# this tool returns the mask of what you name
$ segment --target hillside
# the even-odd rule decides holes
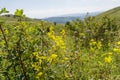
[[[97,15],[96,17],[97,19],[101,18],[105,16],[112,18],[117,18],[115,19],[120,20],[120,6],[118,7],[117,7],[107,11]]]
[[[16,17],[12,14],[9,14],[5,15],[1,15],[0,18],[2,20],[4,20],[8,23],[12,23],[17,21],[18,19],[18,17]],[[23,20],[27,22],[33,22],[31,23],[42,21],[39,19],[34,19],[27,17]]]

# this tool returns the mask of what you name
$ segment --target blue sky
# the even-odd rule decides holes
[[[94,12],[99,11],[105,11],[111,9],[115,7],[120,6],[120,0],[0,0],[0,9],[4,7],[6,7],[10,12],[11,13],[15,13],[13,12],[17,9],[24,9],[25,14],[29,17],[34,18],[41,18],[53,16],[56,16],[65,14],[80,13]]]

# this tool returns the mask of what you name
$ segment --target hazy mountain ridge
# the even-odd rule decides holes
[[[93,12],[91,13],[82,13],[68,14],[59,16],[53,17],[44,18],[43,20],[51,22],[61,23],[65,23],[69,21],[71,21],[77,19],[78,19],[78,18],[83,20],[85,17],[90,16],[95,16],[101,13],[102,12]]]

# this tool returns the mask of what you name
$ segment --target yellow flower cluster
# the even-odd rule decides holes
[[[69,58],[68,57],[64,57],[64,59],[62,61],[63,63],[69,60]]]
[[[105,58],[105,62],[110,63],[112,62],[112,57],[110,56],[106,57]]]
[[[118,41],[117,44],[120,45],[120,41]]]
[[[37,61],[36,63],[33,63],[32,66],[34,69],[34,70],[39,71],[40,66],[39,68]]]
[[[61,36],[55,36],[55,39],[52,39],[55,41],[56,45],[57,46],[61,48],[65,48],[65,45],[63,40]]]
[[[53,34],[54,35],[53,27],[51,25],[50,30],[50,32],[48,32],[48,36],[51,36],[49,37],[54,38]]]
[[[103,44],[99,41],[97,42],[93,39],[92,38],[89,44],[90,46],[90,50],[93,51],[96,49],[101,49],[102,45]]]
[[[47,60],[50,64],[53,60],[54,59],[55,59],[59,56],[55,54],[52,54],[51,56],[47,58]]]
[[[32,66],[37,73],[36,76],[37,80],[38,79],[42,76],[43,73],[41,71],[41,65],[44,59],[46,59],[46,57],[44,56],[39,56],[38,52],[33,52],[33,54],[37,61],[33,63],[32,62]]]
[[[57,54],[51,54],[50,56],[40,56],[38,55],[38,52],[35,52],[33,54],[36,57],[36,60],[38,60],[38,62],[37,62],[40,66],[43,60],[47,60],[48,62],[51,62],[54,59],[56,59],[59,56]],[[35,67],[35,64],[33,65]],[[38,62],[39,62],[39,63]]]
[[[63,30],[60,32],[64,37],[65,35],[65,30]]]
[[[52,59],[58,58],[56,57],[59,55],[54,54],[53,54],[49,57]]]
[[[103,44],[99,41],[98,40],[97,47],[99,49],[101,49],[102,45]]]
[[[89,44],[92,46],[92,45],[96,45],[98,43],[93,39],[92,38]]]
[[[119,48],[114,48],[113,50],[114,52],[118,52],[119,54],[120,50]]]
[[[48,32],[48,36],[57,44],[55,46],[63,49],[66,48],[65,45],[64,41],[62,37],[63,36],[55,36],[54,33],[52,25],[50,28],[50,32]],[[65,33],[64,29],[61,33],[64,35]]]
[[[119,42],[118,40],[117,45],[113,50],[114,52],[119,53],[120,53],[120,40]]]
[[[40,75],[44,75],[43,74],[41,70],[42,66],[41,66],[44,61],[47,61],[47,63],[51,63],[52,61],[58,57],[58,55],[54,54],[49,55],[51,56],[41,56],[37,53],[39,52],[33,52],[33,54],[37,61],[33,63],[32,62],[32,66],[34,69],[38,74],[36,74],[36,78],[40,78],[42,76]]]
[[[64,62],[68,60],[67,56],[66,58],[64,54],[60,54],[65,52],[66,45],[65,47],[64,39],[65,35],[65,31],[63,29],[60,33],[62,34],[60,36],[54,35],[54,30],[52,29],[54,29],[51,25],[50,29],[50,33],[49,31],[48,34],[49,38],[53,41],[53,45],[51,49],[49,51],[47,55],[40,55],[39,52],[33,52],[33,54],[36,60],[32,65],[32,66],[36,72],[37,74],[36,73],[36,78],[38,78],[38,79],[42,76],[44,71],[42,67],[47,66],[43,63],[45,63],[53,65],[57,62],[59,61],[63,61]],[[60,51],[56,54],[56,50]]]
[[[108,54],[110,57],[113,53],[112,52],[108,52]]]
[[[107,54],[103,54],[108,56],[104,58],[106,59],[104,59],[106,63],[111,63],[112,61],[112,57],[113,53],[111,52],[108,52]]]
[[[41,72],[39,72],[36,76],[37,80],[38,79],[41,77],[43,73]]]

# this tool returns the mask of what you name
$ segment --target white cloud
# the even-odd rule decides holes
[[[103,8],[101,7],[82,7],[78,8],[70,8],[66,9],[68,8],[64,9],[52,9],[38,10],[29,10],[25,11],[25,13],[28,17],[37,18],[41,18],[53,16],[57,16],[66,14],[77,13],[85,13],[90,12],[103,11]]]
[[[59,3],[63,6],[57,5],[59,6],[54,6],[52,7],[48,5],[48,7],[46,4],[46,7],[44,9],[40,7],[40,10],[38,6],[37,10],[35,7],[33,10],[29,10],[27,9],[26,8],[25,13],[28,17],[37,18],[41,18],[53,16],[57,16],[65,14],[80,13],[87,12],[85,13],[90,12],[103,11],[111,9],[115,7],[120,6],[120,0],[88,0],[90,1],[86,0],[74,0],[76,1],[70,0],[64,0],[64,4]]]

